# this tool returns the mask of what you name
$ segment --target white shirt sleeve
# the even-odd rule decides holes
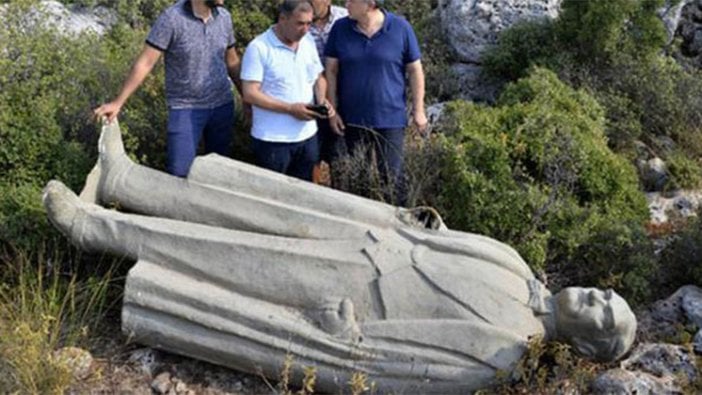
[[[264,66],[263,55],[260,46],[253,40],[247,47],[242,60],[241,80],[245,81],[262,82],[264,77]]]

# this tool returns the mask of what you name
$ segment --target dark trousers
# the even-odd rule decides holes
[[[328,119],[317,119],[318,132],[317,134],[319,139],[320,153],[320,160],[325,162],[331,165],[334,160],[339,157],[342,149],[343,140],[340,136],[333,132]]]
[[[294,177],[308,181],[312,181],[312,175],[314,166],[319,160],[319,148],[317,134],[306,140],[300,142],[290,143],[270,142],[252,138],[252,149],[255,156],[257,166],[261,167]]]
[[[345,132],[345,140],[349,154],[353,154],[359,149],[372,149],[375,154],[380,175],[385,182],[394,187],[394,191],[395,196],[394,203],[400,205],[404,205],[406,201],[407,195],[403,171],[404,151],[404,136],[405,132],[404,128],[373,129],[350,126],[347,125]]]
[[[205,153],[215,153],[228,157],[231,153],[231,144],[233,139],[234,107],[233,102],[211,109],[169,109],[167,132],[167,169],[170,174],[181,177],[186,177],[197,152],[201,138],[205,139]]]

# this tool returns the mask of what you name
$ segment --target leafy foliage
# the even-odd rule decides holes
[[[651,274],[647,271],[632,274],[629,270],[635,258],[626,254],[626,247],[615,257],[607,251],[598,235],[629,231],[620,237],[636,247],[647,244],[647,239],[633,236],[643,233],[642,225],[647,216],[646,202],[639,190],[635,170],[625,159],[615,154],[608,148],[604,133],[605,123],[603,110],[590,94],[570,88],[559,80],[555,74],[545,69],[535,68],[528,77],[508,86],[494,108],[463,102],[449,104],[449,119],[445,131],[447,148],[450,152],[442,166],[442,188],[439,194],[439,210],[445,214],[450,227],[490,235],[515,247],[534,268],[544,270],[563,265],[576,272],[580,284],[600,284],[612,276],[628,274],[642,281]],[[644,292],[644,289],[624,289],[625,294]],[[626,288],[623,283],[611,284],[619,289]]]
[[[641,141],[651,148],[654,155],[670,161],[671,181],[667,188],[697,188],[701,180],[695,176],[702,153],[700,134],[702,122],[702,81],[699,70],[686,70],[671,58],[665,56],[662,52],[667,40],[663,23],[656,14],[664,2],[660,0],[573,1],[563,1],[561,15],[557,20],[529,22],[510,28],[499,37],[499,45],[485,54],[486,73],[499,80],[511,81],[524,76],[531,65],[539,65],[555,71],[563,81],[577,88],[588,89],[604,108],[607,120],[606,131],[610,147],[628,156],[632,161],[637,159],[635,149],[637,142]],[[670,148],[660,142],[672,140],[674,145]]]

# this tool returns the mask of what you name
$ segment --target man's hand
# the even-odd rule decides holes
[[[112,122],[116,119],[122,108],[122,104],[117,101],[113,101],[108,103],[107,103],[100,106],[94,110],[94,114],[98,120],[102,119],[103,117],[106,118],[108,123]]]
[[[423,135],[426,133],[428,122],[425,111],[416,111],[413,115],[413,122],[418,131]]]
[[[292,103],[288,109],[288,113],[297,119],[307,121],[312,120],[317,118],[317,113],[307,108],[307,105],[303,103]]]
[[[147,44],[145,44],[141,53],[133,65],[129,75],[125,81],[119,94],[113,101],[102,105],[94,110],[94,114],[98,119],[104,117],[110,122],[114,121],[120,112],[122,107],[131,95],[141,84],[146,77],[151,71],[161,55],[161,51]]]
[[[334,107],[329,100],[325,99],[323,105],[327,108],[328,112],[327,118],[331,118],[336,117],[337,114],[335,109]]]
[[[329,121],[330,123],[331,130],[336,134],[340,136],[344,136],[345,127],[344,123],[339,114],[335,114],[334,116],[330,117]]]

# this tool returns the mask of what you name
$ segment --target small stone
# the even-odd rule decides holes
[[[160,357],[159,352],[151,348],[141,348],[131,353],[128,359],[129,362],[136,364],[139,369],[145,374],[151,377],[158,368],[160,364],[159,361]]]
[[[244,386],[244,385],[241,381],[237,381],[233,384],[232,389],[237,392],[241,392],[243,390]]]
[[[187,385],[182,381],[181,380],[177,380],[175,386],[175,391],[178,393],[184,393],[187,391],[188,391]]]
[[[158,375],[154,379],[151,384],[151,388],[158,394],[167,394],[172,387],[171,376],[169,372],[164,372]]]
[[[68,367],[71,371],[74,378],[78,380],[84,380],[92,374],[93,370],[93,358],[90,352],[87,351],[80,348],[72,347],[66,347],[54,352],[54,359],[60,363]]]

